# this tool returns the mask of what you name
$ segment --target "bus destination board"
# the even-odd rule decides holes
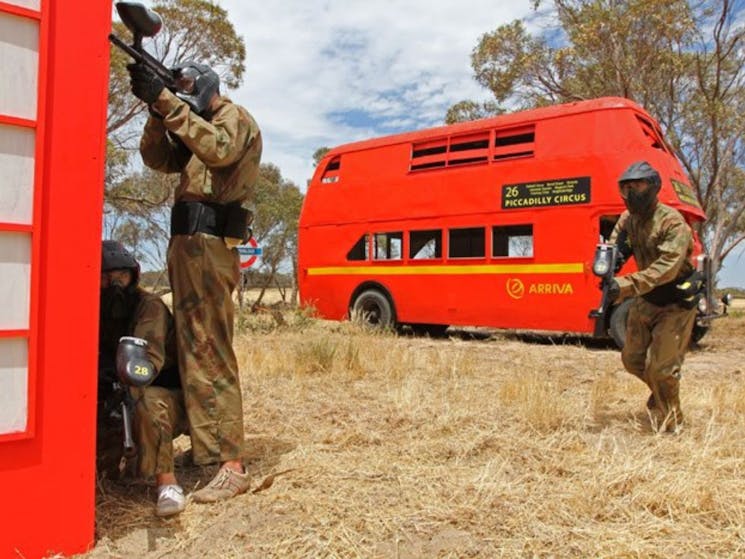
[[[590,177],[578,177],[576,178],[559,179],[507,185],[502,185],[502,203],[501,208],[505,210],[568,205],[584,204],[590,202]]]

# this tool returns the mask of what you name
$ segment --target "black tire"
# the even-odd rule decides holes
[[[376,289],[369,289],[360,293],[354,300],[350,313],[352,319],[373,327],[383,329],[394,328],[396,324],[392,303],[385,294]]]
[[[619,349],[623,349],[625,344],[626,330],[626,325],[629,309],[633,301],[633,297],[625,300],[619,305],[613,308],[611,313],[609,327],[609,333]]]
[[[706,334],[709,330],[709,326],[695,324],[692,331],[691,336],[691,342],[696,345]]]

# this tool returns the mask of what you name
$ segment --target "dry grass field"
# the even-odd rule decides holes
[[[270,314],[240,316],[236,347],[242,369],[249,470],[254,474],[254,492],[217,505],[191,504],[179,518],[161,521],[153,516],[154,488],[141,484],[101,480],[97,492],[97,545],[83,557],[208,558],[326,557],[330,558],[533,557],[729,557],[745,555],[745,313],[737,309],[719,323],[687,358],[681,396],[688,423],[679,435],[657,434],[651,430],[645,409],[646,389],[623,370],[617,350],[581,340],[528,339],[502,333],[485,336],[454,335],[441,339],[375,334],[347,323],[322,322],[288,312],[281,327]],[[213,472],[191,466],[186,452],[177,473],[188,491],[207,481]]]

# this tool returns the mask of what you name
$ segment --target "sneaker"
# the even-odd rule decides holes
[[[249,488],[251,479],[248,472],[242,473],[237,472],[230,468],[226,467],[222,467],[211,481],[203,488],[197,491],[193,495],[193,501],[201,503],[213,502],[231,498],[246,492]]]
[[[158,486],[158,498],[156,508],[156,516],[161,517],[171,516],[180,513],[185,509],[186,501],[183,490],[179,485],[171,485]]]

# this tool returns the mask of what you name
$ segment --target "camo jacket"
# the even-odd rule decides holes
[[[223,97],[219,97],[218,105],[209,121],[194,113],[188,105],[165,88],[152,107],[157,113],[164,115],[162,119],[151,115],[146,124],[140,144],[140,152],[145,164],[155,170],[167,173],[181,173],[180,182],[174,193],[175,202],[184,201],[198,201],[225,204],[253,199],[253,189],[258,175],[262,149],[261,133],[255,120],[244,108]],[[183,142],[182,147],[175,138]]]
[[[620,217],[610,237],[610,242],[615,243],[621,231],[626,230],[632,248],[638,271],[616,278],[620,288],[619,300],[648,293],[656,287],[668,283],[693,272],[693,266],[690,260],[693,249],[693,238],[691,230],[681,214],[677,210],[659,202],[651,215],[645,216],[632,215],[626,210]]]

